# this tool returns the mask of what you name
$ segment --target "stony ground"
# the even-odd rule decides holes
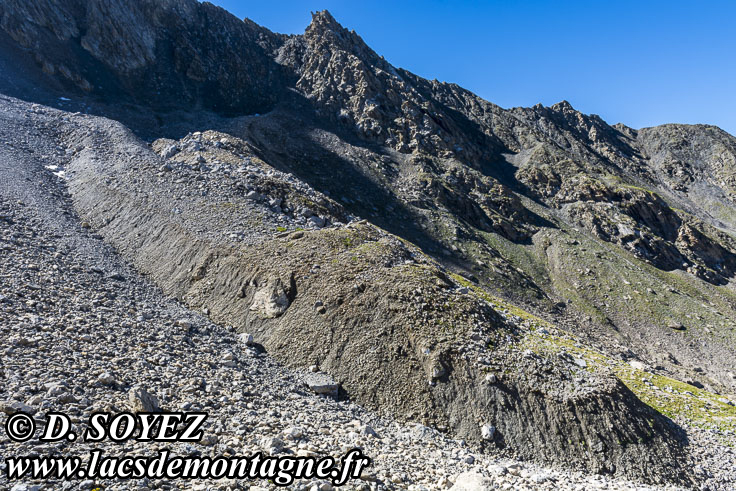
[[[210,416],[202,442],[172,446],[177,453],[207,455],[269,453],[338,455],[357,445],[375,461],[363,479],[349,484],[358,489],[479,489],[634,489],[631,483],[497,459],[472,452],[463,442],[448,439],[430,429],[417,425],[402,426],[379,418],[347,401],[335,401],[310,393],[299,374],[283,369],[257,347],[241,344],[238,334],[180,306],[135,272],[75,216],[62,174],[46,165],[45,158],[61,151],[34,137],[37,130],[29,116],[25,134],[0,132],[0,314],[2,378],[0,401],[6,414],[21,408],[40,415],[53,409],[71,414],[75,423],[85,420],[91,412],[130,410],[129,392],[141,387],[157,397],[163,410],[205,410]],[[16,489],[64,489],[91,488],[100,483],[109,489],[254,489],[267,483],[247,482],[191,483],[173,482],[83,482],[9,483],[0,476],[0,487]],[[85,442],[15,444],[1,433],[0,452],[3,456],[33,453],[83,455],[91,448]],[[100,447],[108,454],[153,454],[158,444],[129,442],[122,444],[103,443]],[[296,489],[330,489],[329,483],[295,484]],[[704,467],[715,473],[714,460],[704,456]],[[473,480],[477,487],[462,487]]]

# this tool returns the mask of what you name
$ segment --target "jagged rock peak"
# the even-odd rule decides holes
[[[311,13],[312,17],[312,21],[310,25],[306,30],[313,29],[327,29],[337,31],[346,29],[340,24],[336,20],[329,11],[325,9],[325,10],[313,12]]]
[[[363,40],[354,30],[349,30],[343,27],[327,10],[312,13],[312,21],[305,31],[304,37],[308,44],[315,50],[342,51],[350,52],[366,63],[384,65],[383,61]]]
[[[554,111],[559,112],[575,111],[574,107],[566,100],[563,100],[549,107]]]

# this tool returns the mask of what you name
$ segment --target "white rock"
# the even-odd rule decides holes
[[[302,438],[303,436],[303,431],[301,428],[297,427],[290,427],[283,431],[284,436],[288,439],[293,440],[297,440]]]
[[[47,387],[47,397],[57,397],[64,393],[68,391],[66,384],[56,383],[58,384],[52,384]]]
[[[259,444],[262,448],[268,451],[273,453],[282,450],[284,446],[284,441],[277,437],[265,437],[261,439]]]
[[[429,439],[433,436],[434,432],[431,428],[418,423],[412,425],[411,430],[411,437],[418,439]]]
[[[283,314],[289,306],[290,301],[279,279],[273,278],[255,293],[249,310],[256,312],[263,318],[274,318]]]
[[[26,404],[33,407],[38,406],[43,402],[43,396],[39,395],[37,395],[30,397],[26,402]]]
[[[316,228],[321,228],[325,226],[325,219],[319,216],[315,215],[310,217],[309,217],[308,221],[312,223]]]
[[[455,482],[450,491],[488,491],[492,490],[494,486],[492,481],[488,478],[476,472],[470,471],[461,474],[455,478]]]
[[[149,393],[144,389],[140,387],[133,387],[128,394],[129,403],[133,412],[157,412],[161,410],[160,408],[158,399]]]
[[[210,446],[215,445],[218,441],[218,439],[216,435],[210,434],[204,434],[200,440],[199,443],[205,446]]]
[[[105,372],[101,374],[100,374],[97,379],[100,384],[107,386],[111,386],[115,384],[116,382],[114,377],[109,372]]]
[[[10,487],[10,491],[38,491],[41,489],[40,485],[34,485],[22,483],[16,483],[11,489]]]
[[[481,435],[484,440],[492,440],[494,437],[496,431],[495,427],[489,424],[483,424],[481,427]]]
[[[360,431],[363,435],[370,436],[376,438],[378,437],[378,435],[372,427],[368,425],[365,425],[361,426]]]
[[[172,157],[178,153],[179,149],[177,145],[176,144],[172,144],[162,149],[160,154],[162,158],[168,159]]]
[[[548,481],[549,480],[549,476],[545,474],[540,473],[536,473],[531,476],[531,480],[537,484],[541,484]]]
[[[323,395],[328,395],[333,397],[337,397],[339,388],[338,384],[326,374],[322,373],[308,373],[304,375],[304,380],[308,387],[315,393]]]

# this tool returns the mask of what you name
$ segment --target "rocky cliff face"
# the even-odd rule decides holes
[[[0,27],[28,55],[33,57],[41,70],[69,93],[99,97],[110,103],[131,103],[147,105],[159,110],[170,110],[181,107],[235,114],[266,111],[274,106],[283,87],[285,75],[271,55],[285,39],[253,23],[241,21],[219,8],[195,1],[76,1],[60,2],[52,1],[28,2],[11,0],[0,5]]]
[[[676,432],[638,399],[673,418],[686,411],[667,395],[649,393],[650,379],[690,384],[686,393],[733,394],[736,317],[736,204],[734,198],[736,138],[714,127],[673,125],[637,130],[576,111],[567,101],[547,107],[503,109],[458,86],[424,79],[390,64],[326,12],[318,12],[302,36],[281,36],[211,5],[188,0],[148,1],[7,1],[0,3],[0,83],[5,93],[52,102],[58,106],[117,118],[139,135],[159,137],[148,151],[137,145],[111,158],[97,150],[108,133],[71,129],[59,137],[78,173],[70,183],[81,213],[163,287],[192,306],[210,311],[216,320],[251,332],[283,361],[300,366],[318,364],[330,370],[353,398],[396,415],[430,423],[484,445],[510,449],[520,455],[641,477],[686,476],[662,461],[680,461]],[[168,264],[163,237],[175,237],[186,250],[175,264]],[[494,441],[485,441],[480,430],[486,422],[498,430]],[[661,462],[640,464],[647,447]],[[724,401],[719,421],[736,421]],[[614,428],[615,415],[626,414],[623,434]],[[152,210],[144,194],[172,213]],[[250,247],[245,264],[234,251],[239,247]],[[551,424],[555,435],[534,436]],[[345,227],[360,217],[373,223]],[[717,424],[706,410],[702,424]],[[154,226],[145,234],[129,225]],[[488,389],[486,374],[501,384]],[[125,160],[128,151],[146,165]],[[588,371],[594,380],[585,390]]]

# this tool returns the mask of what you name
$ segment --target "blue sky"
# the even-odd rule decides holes
[[[279,2],[218,0],[214,2],[241,18],[246,17],[278,33],[302,33],[311,20],[310,11],[328,9],[343,26],[357,31],[374,50],[396,66],[402,67],[426,78],[454,82],[503,107],[530,106],[539,102],[549,105],[564,99],[583,112],[598,114],[611,124],[621,122],[636,128],[672,122],[715,124],[736,135],[736,1],[660,1],[656,0],[578,1],[437,1],[385,1],[283,0]]]

